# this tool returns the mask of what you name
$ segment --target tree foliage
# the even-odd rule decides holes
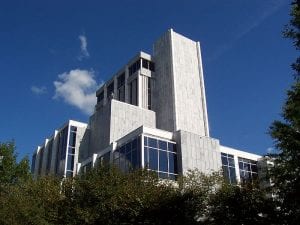
[[[31,178],[29,162],[28,157],[23,158],[18,164],[17,159],[16,148],[14,142],[10,142],[2,143],[0,141],[0,154],[1,158],[0,167],[0,188],[4,185],[11,184],[19,182],[30,179]]]
[[[287,93],[287,98],[283,108],[282,116],[284,120],[280,121],[274,121],[270,128],[270,133],[275,142],[276,147],[278,151],[274,156],[274,166],[271,171],[272,176],[272,180],[274,184],[274,191],[279,199],[280,207],[284,216],[284,224],[300,224],[300,78],[300,60],[299,56],[292,65],[292,67],[295,72],[295,81],[291,88]],[[297,50],[300,50],[300,1],[298,0],[292,2],[291,19],[289,25],[285,28],[284,37],[292,39],[294,45]]]

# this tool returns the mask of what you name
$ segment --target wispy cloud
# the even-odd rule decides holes
[[[80,61],[84,59],[89,57],[90,55],[87,48],[88,43],[87,42],[87,37],[84,35],[79,35],[78,38],[80,42],[80,53],[78,57],[78,61],[79,59]]]
[[[234,44],[245,36],[261,24],[261,23],[274,14],[286,3],[286,0],[272,0],[261,10],[259,15],[249,22],[244,24],[243,24],[242,28],[236,31],[234,36],[232,37],[230,41],[224,44],[210,57],[209,57],[208,61],[212,61],[217,59],[234,46]]]
[[[47,93],[47,88],[44,86],[39,87],[35,86],[31,86],[31,88],[30,88],[33,93],[37,95],[42,95]]]
[[[95,92],[100,85],[95,80],[94,72],[86,70],[75,69],[65,73],[58,75],[58,80],[54,82],[55,90],[55,94],[53,98],[56,99],[62,98],[66,103],[74,106],[81,110],[85,114],[89,115],[93,112],[96,101]]]

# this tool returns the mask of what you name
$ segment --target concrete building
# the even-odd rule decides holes
[[[74,158],[69,159],[68,145],[64,146],[67,150],[58,157],[59,145],[50,145],[51,139],[55,144],[55,137],[63,132],[65,128],[56,131],[54,137],[47,139],[44,145],[38,148],[33,157],[33,172],[35,176],[52,173],[62,176],[71,176],[77,173],[86,171],[99,163],[106,163],[113,164],[125,171],[137,168],[146,168],[157,173],[159,177],[169,179],[176,179],[178,174],[183,174],[190,169],[197,169],[205,173],[219,170],[223,168],[224,174],[229,182],[236,183],[244,180],[255,179],[258,175],[257,162],[261,156],[234,149],[220,145],[220,140],[210,137],[209,129],[200,43],[191,40],[177,33],[170,29],[154,43],[153,55],[141,52],[132,59],[96,92],[97,100],[94,113],[90,118],[88,125],[71,121],[64,127],[69,127],[66,132],[66,142],[70,144],[71,126],[77,127],[75,148]],[[51,160],[47,160],[50,148],[52,151]],[[51,161],[50,169],[47,169],[47,161]]]

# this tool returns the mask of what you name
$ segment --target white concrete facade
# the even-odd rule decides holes
[[[61,133],[65,127],[77,126],[76,141],[73,165],[73,175],[91,168],[98,163],[107,162],[118,165],[128,170],[129,166],[147,168],[158,173],[159,177],[171,179],[192,169],[197,169],[206,174],[226,168],[228,169],[228,174],[236,177],[237,183],[248,174],[255,176],[256,172],[247,171],[238,165],[246,165],[248,160],[253,171],[260,156],[220,145],[220,141],[210,137],[206,101],[202,60],[201,56],[200,43],[191,40],[177,33],[171,29],[155,42],[153,55],[141,52],[136,55],[96,92],[97,100],[95,111],[91,116],[88,125],[69,121],[63,128],[57,130],[51,138],[46,139],[46,143],[36,149],[33,170],[35,176],[52,173],[67,177],[68,151],[62,160],[59,151]],[[71,130],[68,130],[67,143],[69,143]],[[223,164],[225,156],[227,157],[228,165]],[[43,155],[51,155],[51,161],[47,157]],[[240,171],[246,174],[241,176]]]

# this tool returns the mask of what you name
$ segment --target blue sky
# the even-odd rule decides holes
[[[95,100],[94,91],[102,82],[106,80],[140,50],[151,53],[153,42],[169,28],[201,43],[211,136],[220,139],[221,144],[263,155],[274,145],[267,132],[269,126],[274,119],[279,119],[282,105],[285,98],[286,91],[292,82],[292,71],[289,65],[296,59],[296,52],[289,40],[281,38],[284,25],[288,23],[289,17],[290,2],[286,0],[254,0],[250,1],[234,0],[189,0],[185,1],[173,0],[138,1],[134,0],[120,1],[16,1],[12,0],[0,2],[0,61],[1,77],[0,100],[1,104],[0,117],[0,142],[15,139],[20,158],[26,154],[31,157],[31,152],[68,119],[74,119],[87,123],[91,105]]]

